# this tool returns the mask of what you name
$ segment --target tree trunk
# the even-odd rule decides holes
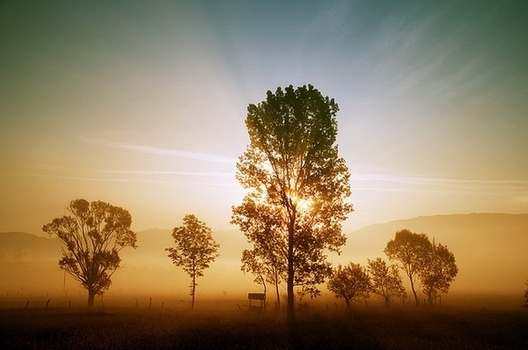
[[[191,295],[192,299],[191,302],[191,310],[195,309],[194,308],[195,300],[196,281],[196,277],[194,274],[192,278]]]
[[[263,276],[261,274],[262,285],[263,283],[264,300],[264,309],[268,308],[267,307],[267,285],[265,280]]]
[[[351,307],[350,303],[350,299],[346,298],[345,297],[346,307],[348,309],[350,309],[350,305]]]
[[[287,316],[290,321],[293,321],[295,316],[294,315],[294,263],[293,259],[294,241],[294,221],[296,220],[290,218],[290,221],[288,227],[288,268],[287,291]]]
[[[277,309],[280,310],[280,293],[279,288],[278,277],[276,274],[275,279],[275,288],[277,303]]]
[[[415,299],[416,306],[417,306],[421,303],[420,302],[418,298],[417,294],[414,287],[413,279],[411,278],[410,277],[410,282],[412,291]]]
[[[96,294],[94,290],[92,289],[88,289],[88,304],[87,304],[89,308],[93,308],[94,306],[94,299]]]
[[[431,305],[432,307],[433,303],[433,296],[432,292],[428,292],[427,294],[428,298],[428,302],[430,306]]]

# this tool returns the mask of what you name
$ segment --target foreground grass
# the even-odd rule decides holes
[[[235,304],[229,304],[219,309],[213,307],[192,311],[175,308],[152,309],[130,308],[97,308],[90,310],[83,308],[0,308],[0,348],[5,349],[231,349],[443,349],[528,349],[528,309],[521,308],[504,310],[468,309],[449,307],[398,307],[387,309],[381,307],[355,308],[352,313],[332,307],[313,308],[308,311],[297,313],[296,324],[289,324],[282,313],[271,312],[257,313],[239,309]]]

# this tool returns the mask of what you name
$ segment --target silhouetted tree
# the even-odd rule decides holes
[[[251,189],[240,206],[233,208],[233,223],[238,225],[250,243],[268,248],[272,256],[280,256],[284,264],[287,287],[288,316],[294,318],[294,285],[301,285],[316,293],[315,284],[322,283],[331,270],[326,260],[325,250],[338,251],[347,239],[341,232],[341,223],[352,210],[352,206],[343,200],[350,195],[349,174],[345,161],[338,156],[336,141],[337,129],[336,115],[338,107],[334,100],[324,96],[312,86],[308,85],[294,89],[291,85],[283,90],[279,87],[274,94],[268,90],[266,100],[257,105],[249,104],[246,122],[250,143],[244,154],[239,158],[237,178],[244,188]],[[261,242],[273,242],[269,246]]]
[[[277,244],[284,238],[280,233],[280,220],[269,206],[258,205],[253,201],[251,201],[246,198],[243,205],[233,209],[237,216],[237,220],[232,220],[238,224],[240,228],[253,243],[252,249],[243,251],[242,264],[242,270],[257,275],[256,282],[266,281],[274,285],[277,302],[277,307],[280,307],[280,299],[279,286],[282,280],[285,280],[286,263],[285,256],[280,250],[282,244]],[[264,280],[258,278],[258,274],[264,276]]]
[[[212,236],[212,230],[203,222],[197,219],[195,215],[189,214],[184,216],[183,221],[183,225],[173,229],[172,236],[177,246],[164,249],[169,252],[168,256],[176,266],[181,266],[191,279],[190,287],[191,303],[191,311],[195,305],[196,278],[203,276],[203,272],[219,255],[217,252],[219,246],[214,240]]]
[[[95,295],[102,295],[111,286],[111,277],[120,265],[119,252],[126,246],[136,248],[136,235],[130,228],[132,220],[128,210],[100,201],[89,202],[84,199],[72,200],[67,210],[72,214],[58,218],[43,226],[42,230],[50,235],[56,236],[67,246],[62,249],[62,257],[58,265],[82,285],[88,292],[88,306],[93,308]]]
[[[423,291],[426,294],[429,304],[432,304],[436,298],[440,293],[448,293],[450,285],[458,273],[458,269],[455,260],[454,254],[448,250],[447,246],[438,244],[433,240],[426,258],[425,264],[419,273],[419,277]]]
[[[421,234],[413,233],[406,229],[396,232],[394,239],[388,242],[384,251],[390,260],[395,260],[399,262],[401,267],[409,278],[412,291],[415,299],[416,305],[419,305],[419,298],[418,298],[415,286],[420,273],[427,264],[427,258],[431,248],[431,243],[425,234]]]
[[[265,261],[262,255],[257,254],[256,250],[249,250],[245,249],[242,254],[242,264],[241,271],[252,273],[255,277],[254,282],[262,285],[264,293],[267,294],[267,283],[270,283],[274,287],[276,298],[276,304],[277,308],[280,308],[280,295],[279,288],[281,281],[280,271],[279,270],[280,266],[272,261]]]
[[[366,269],[359,264],[350,263],[346,266],[338,265],[333,271],[328,281],[327,286],[330,291],[334,294],[336,298],[343,298],[346,303],[346,307],[350,309],[350,301],[368,297],[371,286],[370,278]]]
[[[376,260],[372,260],[368,259],[368,269],[371,280],[371,291],[383,298],[383,299],[387,307],[393,297],[401,297],[405,294],[405,290],[401,276],[396,265],[388,265],[385,261],[378,257]]]

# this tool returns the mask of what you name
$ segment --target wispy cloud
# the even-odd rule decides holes
[[[215,171],[209,172],[196,172],[174,171],[169,171],[147,170],[99,170],[98,173],[115,174],[140,175],[173,175],[186,176],[209,177],[226,177],[235,178],[235,172],[219,172]]]
[[[506,179],[494,180],[472,179],[457,179],[437,177],[399,176],[380,174],[356,174],[352,175],[352,189],[356,191],[400,192],[415,192],[472,193],[506,196],[518,196],[522,193],[528,193],[528,180],[518,180]]]
[[[381,174],[353,173],[352,179],[358,181],[370,181],[393,182],[405,183],[424,184],[456,184],[487,185],[511,185],[528,186],[528,180],[513,180],[509,179],[501,180],[466,179],[456,179],[440,177],[431,177],[409,176],[400,176]]]
[[[93,145],[118,149],[137,153],[158,155],[182,158],[203,161],[221,163],[229,163],[233,164],[236,162],[236,158],[221,156],[207,153],[193,152],[175,149],[155,147],[146,145],[141,145],[129,143],[109,141],[86,137],[80,136],[75,137],[82,142]]]
[[[184,186],[193,185],[199,186],[222,187],[238,187],[239,185],[234,180],[231,182],[224,182],[220,183],[216,182],[184,181],[144,178],[126,178],[118,177],[114,178],[81,176],[50,174],[39,174],[33,173],[29,174],[25,173],[11,173],[9,174],[2,174],[5,176],[22,177],[45,178],[51,178],[68,180],[92,182],[109,183],[150,183],[184,185]]]

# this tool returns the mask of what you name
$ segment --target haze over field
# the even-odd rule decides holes
[[[423,215],[481,212],[528,213],[528,54],[526,4],[522,1],[410,1],[270,1],[234,2],[230,1],[80,2],[22,0],[0,2],[0,231],[23,231],[41,235],[41,225],[65,213],[65,208],[73,198],[100,199],[129,210],[133,218],[133,230],[140,231],[156,227],[171,229],[188,213],[194,213],[215,230],[230,230],[231,205],[238,205],[245,193],[234,178],[236,158],[244,151],[248,141],[244,120],[247,105],[265,99],[265,92],[278,86],[311,84],[340,104],[338,144],[352,174],[350,200],[356,210],[345,223],[345,233],[375,223]]]
[[[386,258],[383,250],[396,231],[406,228],[417,233],[425,233],[432,239],[446,245],[455,255],[459,271],[446,300],[461,292],[507,294],[518,295],[520,301],[527,276],[528,258],[524,250],[528,244],[528,214],[469,214],[465,215],[445,215],[421,217],[373,225],[347,234],[347,244],[343,247],[341,256],[330,254],[329,258],[335,264],[353,262],[366,265],[367,259]],[[68,276],[64,285],[64,273],[57,268],[60,255],[60,243],[55,239],[40,238],[32,235],[19,233],[0,233],[0,294],[5,295],[54,293],[61,294],[64,287],[68,295],[84,297],[85,292]],[[189,277],[182,269],[174,266],[163,249],[173,245],[170,230],[155,229],[138,233],[138,246],[136,250],[128,248],[122,251],[122,266],[113,277],[113,283],[106,295],[112,296],[169,295],[188,301]],[[220,256],[198,281],[198,298],[244,297],[244,292],[261,292],[261,287],[253,282],[253,276],[240,271],[241,250],[247,245],[242,234],[235,230],[213,232],[215,239],[220,245]],[[322,292],[328,295],[326,287],[322,286]],[[404,285],[409,288],[408,281],[404,279]]]

